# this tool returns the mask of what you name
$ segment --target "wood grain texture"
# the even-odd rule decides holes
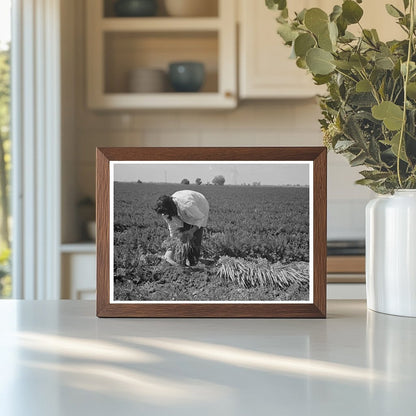
[[[266,318],[326,318],[326,176],[326,147],[279,147],[199,148],[135,148],[97,148],[97,185],[96,189],[97,213],[97,317],[153,317]],[[110,176],[109,161],[147,161],[145,160],[164,161],[179,160],[190,161],[313,161],[313,231],[313,257],[314,261],[313,292],[313,304],[254,303],[168,303],[133,303],[110,304],[109,235],[110,212],[109,187]]]
[[[327,277],[327,283],[337,283],[335,284],[342,283],[364,283],[366,282],[365,278],[365,274],[328,274]]]
[[[109,293],[110,289],[109,284],[110,266],[109,251],[109,207],[109,161],[101,151],[97,148],[96,153],[96,217],[97,237],[96,241],[97,247],[97,280],[96,284],[97,290],[97,316],[102,316],[103,312],[109,304]]]
[[[327,283],[365,283],[365,256],[327,256]]]
[[[314,297],[313,295],[314,304],[318,309],[322,315],[322,317],[326,317],[326,282],[327,240],[326,241],[327,232],[327,149],[320,146],[321,151],[318,156],[313,159],[313,224],[313,246],[314,270],[313,277]]]
[[[328,256],[327,263],[328,261],[327,269],[327,273],[331,273],[354,274],[365,274],[365,256]]]

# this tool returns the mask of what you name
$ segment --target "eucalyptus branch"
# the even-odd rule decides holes
[[[359,53],[360,49],[361,51],[362,38],[359,38],[356,45],[355,44],[355,48],[354,48],[356,53]]]
[[[395,102],[395,100],[393,100],[394,96],[394,92],[396,87],[397,82],[396,78],[393,83],[393,85],[392,90],[390,95],[389,100]]]
[[[405,32],[409,37],[409,30],[405,27],[399,23],[398,22],[399,27],[404,31],[405,31]]]
[[[360,5],[361,1],[349,1],[346,5],[344,0],[342,6],[338,5],[330,15],[318,7],[307,9],[303,12],[302,23],[298,18],[291,20],[286,8],[279,23],[284,26],[279,33],[287,44],[293,44],[287,40],[297,34],[295,54],[304,60],[305,67],[316,79],[320,83],[326,84],[328,97],[321,97],[321,110],[323,117],[320,121],[325,143],[331,143],[336,153],[347,155],[354,161],[353,165],[363,165],[370,169],[363,174],[365,179],[362,183],[376,191],[385,194],[401,188],[416,187],[416,155],[415,134],[411,125],[410,117],[416,114],[416,71],[412,70],[412,60],[416,50],[416,25],[415,16],[416,0],[404,0],[404,16],[395,6],[387,7],[388,12],[406,33],[405,41],[393,40],[386,42],[378,40],[378,36],[360,22],[364,12]],[[331,27],[334,23],[343,26],[355,25],[362,30],[358,36],[352,36],[341,31],[334,40]],[[281,6],[286,5],[286,0],[266,0],[269,7],[274,9],[277,4]],[[388,177],[380,176],[380,172],[389,172]],[[362,153],[362,157],[357,158],[358,147]],[[328,46],[330,40],[334,48]],[[400,65],[400,72],[395,64]]]
[[[344,52],[350,52],[348,50],[343,48],[340,44],[337,44],[337,48]]]
[[[380,98],[376,89],[374,85],[371,81],[367,75],[367,74],[362,66],[362,71],[360,71],[360,75],[364,78],[363,79],[367,80],[370,86],[372,94],[378,105],[379,103],[380,105]]]
[[[393,101],[395,104],[399,98],[401,93],[402,93],[403,89],[404,88],[400,88],[395,97]]]
[[[363,36],[369,45],[373,47],[375,49],[373,50],[378,50],[377,47],[378,46],[374,44],[371,38],[370,38],[365,34],[364,29],[360,23],[359,21],[358,24],[361,30],[361,32]]]
[[[359,82],[358,81],[352,77],[338,69],[339,68],[335,68],[335,71],[342,75],[351,80],[355,83]]]
[[[409,73],[410,65],[412,54],[415,22],[414,21],[414,0],[410,0],[409,4],[410,8],[410,26],[408,42],[408,49],[404,79],[404,84],[403,89],[404,93],[403,112],[402,123],[400,132],[400,136],[397,155],[397,173],[399,185],[402,189],[403,186],[400,169],[400,159],[405,133],[407,117],[406,115],[407,107],[407,86],[409,78]]]

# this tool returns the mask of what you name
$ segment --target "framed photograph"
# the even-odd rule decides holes
[[[148,148],[97,148],[97,317],[224,317],[269,318],[280,317],[325,318],[326,312],[326,149],[322,147]]]

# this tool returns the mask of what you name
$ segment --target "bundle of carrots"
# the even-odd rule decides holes
[[[277,286],[281,288],[287,287],[294,283],[305,284],[309,282],[309,264],[305,262],[296,262],[285,265],[278,263],[270,263],[264,259],[260,259],[244,260],[246,259],[223,256],[217,261],[218,269],[217,273],[222,279],[234,282],[245,288],[257,286]]]

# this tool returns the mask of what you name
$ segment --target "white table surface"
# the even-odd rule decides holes
[[[96,319],[95,303],[84,301],[0,301],[0,416],[129,415],[316,415],[395,415],[399,416],[416,415],[416,319],[395,317],[367,311],[364,301],[329,301],[327,320],[169,319]]]

